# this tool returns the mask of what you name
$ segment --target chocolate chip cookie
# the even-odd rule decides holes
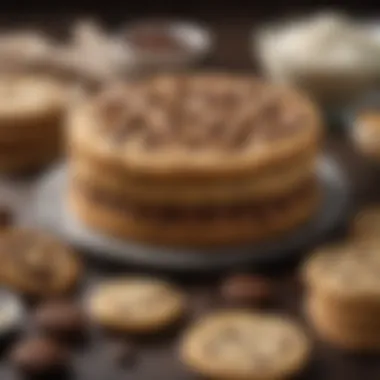
[[[11,229],[3,233],[0,240],[0,279],[4,285],[8,286],[22,293],[33,296],[48,296],[61,294],[66,292],[72,288],[78,280],[81,270],[81,266],[75,253],[52,236],[36,231],[24,229]]]
[[[89,296],[87,301],[88,307],[88,311],[93,320],[109,329],[133,333],[148,333],[157,331],[162,329],[177,321],[183,314],[185,307],[185,298],[181,291],[163,281],[150,278],[134,278],[128,278],[108,281],[97,286]]]
[[[160,76],[110,88],[73,110],[69,118],[69,161],[70,177],[68,198],[72,209],[83,222],[96,229],[119,237],[154,243],[177,245],[222,245],[267,239],[288,231],[303,223],[313,214],[319,203],[319,190],[315,175],[315,168],[321,132],[320,116],[312,103],[303,96],[292,90],[274,87],[255,78],[222,74],[197,74]]]
[[[311,344],[304,332],[296,323],[283,317],[270,314],[259,314],[247,312],[227,312],[218,313],[204,318],[196,323],[184,336],[179,354],[184,364],[200,375],[217,379],[253,380],[258,379],[280,379],[295,375],[304,367],[308,360]]]

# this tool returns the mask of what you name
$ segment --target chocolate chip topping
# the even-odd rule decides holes
[[[291,93],[283,93],[263,84],[257,80],[249,78],[222,76],[200,76],[196,77],[186,76],[156,78],[128,85],[121,91],[102,94],[98,100],[100,105],[98,109],[100,124],[108,136],[120,146],[126,148],[137,143],[146,149],[171,147],[175,149],[203,150],[212,148],[222,150],[239,150],[247,148],[259,142],[264,143],[291,137],[301,129],[307,127],[306,113],[298,97]]]
[[[4,206],[0,207],[0,231],[3,229],[5,229],[11,226],[13,222],[13,215],[10,209]]]

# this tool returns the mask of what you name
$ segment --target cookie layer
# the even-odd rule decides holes
[[[184,336],[180,349],[180,356],[183,362],[195,372],[203,376],[217,379],[252,380],[281,379],[294,375],[302,369],[307,362],[310,348],[310,342],[300,327],[292,321],[282,317],[269,314],[260,314],[245,312],[222,312],[206,317],[195,323]]]
[[[107,171],[88,160],[81,158],[76,159],[72,157],[70,164],[70,175],[73,181],[83,182],[89,186],[102,189],[106,192],[113,193],[119,198],[125,197],[131,200],[161,204],[224,204],[229,202],[242,203],[252,200],[264,200],[274,198],[290,192],[305,182],[310,181],[315,175],[315,156],[307,156],[302,158],[301,162],[292,162],[259,175],[238,180],[221,180],[187,181],[183,180],[179,181],[141,180],[129,177],[117,172]]]
[[[89,226],[95,229],[118,237],[153,243],[158,243],[180,245],[211,245],[234,244],[244,242],[253,242],[279,235],[292,229],[308,220],[318,207],[320,194],[318,188],[312,186],[305,193],[292,196],[282,202],[272,203],[267,207],[260,209],[247,210],[243,207],[233,210],[224,208],[224,217],[220,217],[217,213],[210,211],[203,215],[179,214],[175,215],[163,214],[152,213],[148,214],[134,214],[127,210],[122,210],[119,205],[103,204],[96,199],[88,197],[82,192],[71,189],[69,197],[70,206],[76,215]],[[223,209],[219,209],[219,214]]]

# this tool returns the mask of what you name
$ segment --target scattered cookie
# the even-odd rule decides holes
[[[300,327],[293,322],[280,316],[268,314],[259,314],[247,312],[230,312],[217,313],[200,320],[186,333],[182,342],[180,354],[183,363],[197,373],[206,377],[218,379],[250,380],[267,379],[280,379],[289,377],[299,372],[306,364],[309,356],[310,346],[309,340]]]
[[[67,247],[50,235],[38,231],[23,229],[12,229],[3,233],[0,240],[0,278],[3,283],[8,286],[27,295],[34,296],[49,296],[65,293],[71,289],[76,283],[79,277],[81,270],[81,266],[75,254]]]
[[[12,350],[10,354],[10,360],[14,367],[26,373],[35,375],[36,374],[44,374],[54,370],[64,368],[67,363],[68,358],[66,350],[53,340],[43,337],[31,337],[19,342]]]
[[[64,300],[57,300],[55,301],[50,301],[39,306],[36,311],[34,317],[35,324],[42,330],[52,334],[62,336],[68,334],[80,334],[84,331],[86,326],[84,314],[79,306],[72,301]]]
[[[93,320],[108,328],[133,333],[147,333],[159,330],[164,328],[178,320],[183,314],[185,307],[185,297],[180,291],[165,282],[150,278],[125,278],[127,279],[111,280],[100,285],[90,294],[88,302],[89,308],[89,312]]]
[[[220,292],[223,299],[229,306],[240,306],[244,307],[255,306],[261,306],[267,303],[273,295],[274,290],[271,281],[261,276],[248,274],[237,274],[229,277],[221,284]]]

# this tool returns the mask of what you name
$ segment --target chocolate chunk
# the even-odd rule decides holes
[[[137,355],[137,351],[136,347],[132,342],[128,341],[120,341],[113,343],[111,348],[110,350],[114,360],[118,363],[124,366],[128,366],[128,367],[132,366],[136,363]]]
[[[4,207],[0,207],[0,231],[3,229],[10,227],[13,223],[13,215],[10,209],[7,208],[3,206]]]
[[[66,351],[57,343],[49,338],[41,337],[31,337],[19,342],[12,350],[10,354],[10,359],[13,365],[18,369],[24,372],[32,374],[41,374],[60,369],[66,366],[68,357]]]
[[[236,274],[238,275],[233,275],[225,280],[222,284],[220,290],[222,298],[231,306],[240,306],[244,307],[249,306],[259,306],[269,301],[273,293],[273,287],[271,282],[267,279],[260,276],[245,274]]]
[[[85,320],[84,315],[80,307],[71,301],[65,300],[57,300],[48,302],[40,306],[35,312],[34,319],[37,326],[43,330],[50,333],[60,335],[80,333],[85,329]]]

